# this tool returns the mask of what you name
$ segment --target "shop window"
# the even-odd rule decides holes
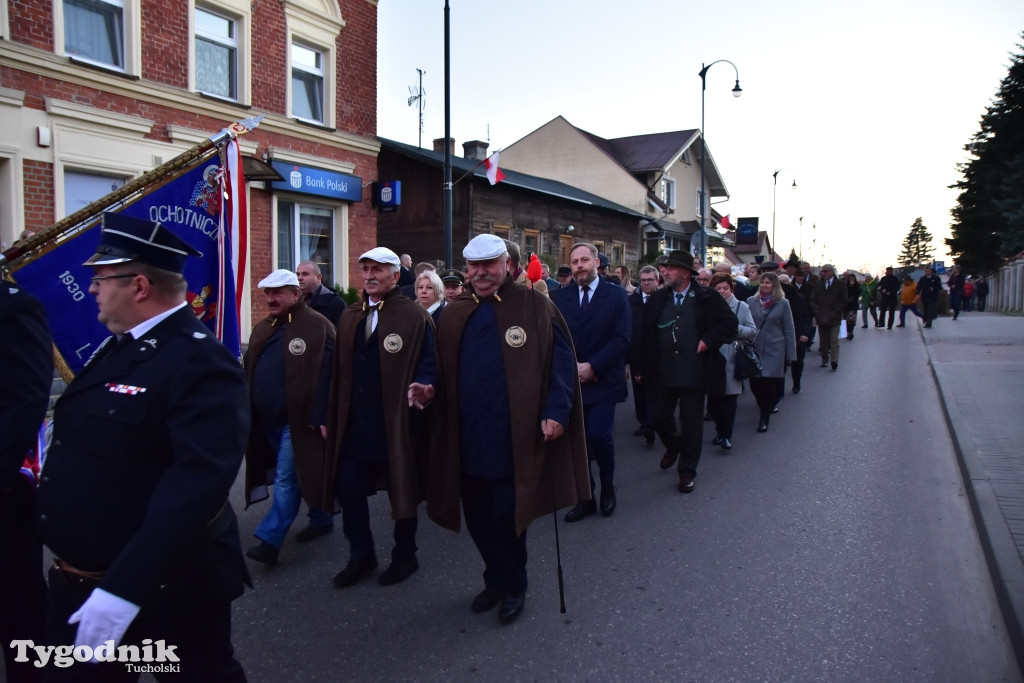
[[[330,209],[279,200],[277,216],[277,267],[294,271],[300,261],[312,260],[320,267],[325,285],[331,287],[335,282],[335,274],[333,266],[334,242],[334,211]]]

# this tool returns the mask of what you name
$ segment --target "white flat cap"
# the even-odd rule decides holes
[[[361,255],[358,260],[360,262],[364,260],[371,260],[379,263],[391,265],[397,267],[401,267],[401,262],[397,254],[391,250],[384,247],[376,247]]]
[[[481,261],[493,259],[501,256],[506,253],[507,249],[503,239],[493,234],[482,234],[472,238],[463,250],[463,257],[468,261]]]
[[[299,282],[296,274],[286,269],[280,269],[274,271],[257,284],[259,289],[274,288],[289,286],[299,287]]]

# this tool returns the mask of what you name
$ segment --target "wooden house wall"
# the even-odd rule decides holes
[[[509,228],[511,240],[522,246],[526,230],[538,230],[541,234],[540,253],[550,263],[558,265],[560,238],[570,224],[576,229],[569,235],[572,241],[615,241],[625,244],[627,263],[635,264],[639,256],[639,224],[635,217],[503,183],[492,186],[484,179],[471,176],[459,181],[460,172],[453,171],[454,186],[452,199],[453,217],[452,243],[453,267],[463,267],[462,251],[469,239],[478,234],[493,233],[496,228]],[[442,169],[415,161],[384,148],[378,157],[379,179],[384,180],[400,180],[402,184],[402,204],[396,211],[378,213],[378,243],[400,253],[409,253],[415,262],[442,260],[444,247],[443,218]]]

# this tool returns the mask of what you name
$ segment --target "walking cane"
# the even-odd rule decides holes
[[[557,512],[553,469],[549,471],[549,479],[552,507],[552,515],[555,535],[556,555],[557,577],[559,593],[560,609],[561,615],[566,613],[563,573],[560,556],[560,545],[557,521]],[[542,276],[541,265],[536,255],[531,253],[526,274],[531,284],[530,289]],[[536,310],[531,296],[531,306],[536,323]]]

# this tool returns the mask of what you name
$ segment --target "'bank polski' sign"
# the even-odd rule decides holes
[[[297,164],[293,164],[272,159],[271,166],[284,177],[285,181],[276,181],[271,184],[273,189],[295,192],[334,199],[357,201],[362,200],[362,182],[360,177]]]

